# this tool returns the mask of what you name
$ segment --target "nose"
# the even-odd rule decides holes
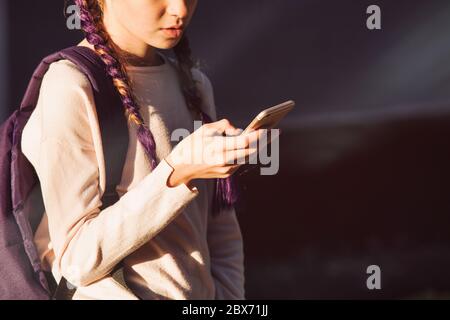
[[[167,11],[170,15],[175,16],[183,20],[184,20],[188,17],[189,13],[189,9],[186,0],[169,0],[168,3]]]

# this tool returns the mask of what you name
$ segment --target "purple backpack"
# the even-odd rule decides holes
[[[34,168],[21,151],[22,131],[37,103],[42,79],[50,64],[59,60],[66,59],[76,64],[87,77],[92,85],[104,150],[106,175],[106,188],[102,201],[102,209],[112,204],[119,199],[114,187],[119,183],[128,145],[128,130],[120,98],[111,80],[105,71],[105,64],[94,51],[86,47],[75,46],[63,50],[44,58],[35,71],[29,84],[20,107],[0,127],[0,291],[0,299],[37,299],[70,298],[64,277],[59,284],[55,283],[52,276],[43,271],[33,239],[34,234],[45,210],[39,181]]]

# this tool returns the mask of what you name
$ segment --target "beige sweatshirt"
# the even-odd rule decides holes
[[[213,179],[194,180],[192,190],[185,184],[168,188],[167,181],[173,169],[164,159],[178,142],[171,140],[171,133],[179,127],[194,131],[193,115],[188,110],[178,83],[176,71],[164,55],[165,64],[159,66],[145,67],[128,67],[129,72],[145,123],[149,124],[157,144],[158,166],[152,171],[145,156],[143,148],[137,141],[135,124],[129,124],[129,144],[121,181],[116,189],[120,197],[119,201],[100,212],[101,198],[105,188],[105,170],[101,138],[91,86],[88,80],[68,59],[53,63],[44,77],[37,106],[23,132],[21,149],[37,171],[41,185],[46,211],[34,238],[42,261],[59,281],[62,276],[78,287],[73,299],[201,299],[244,299],[244,259],[242,237],[234,208],[214,218],[211,213]],[[195,68],[193,77],[198,81],[204,104],[203,109],[216,121],[216,111],[211,83],[203,73]],[[132,292],[126,290],[108,274],[122,259],[124,267],[124,279]]]

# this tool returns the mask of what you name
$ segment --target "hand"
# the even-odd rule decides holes
[[[230,176],[242,165],[246,163],[246,159],[255,155],[258,150],[258,142],[265,130],[256,130],[242,135],[242,129],[236,129],[226,118],[222,120],[204,125],[199,128],[190,135],[179,142],[169,155],[165,159],[174,170],[168,181],[169,186],[175,186],[181,183],[187,184],[190,180],[202,178],[206,179],[219,178],[226,178]],[[226,136],[222,136],[225,132]]]

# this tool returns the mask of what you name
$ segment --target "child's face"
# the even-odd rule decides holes
[[[167,28],[182,25],[185,29],[189,23],[196,8],[198,0],[105,0],[105,10],[115,21],[119,26],[115,29],[125,35],[129,41],[133,38],[153,47],[161,49],[169,49],[174,47],[180,40],[184,30],[164,30]]]

